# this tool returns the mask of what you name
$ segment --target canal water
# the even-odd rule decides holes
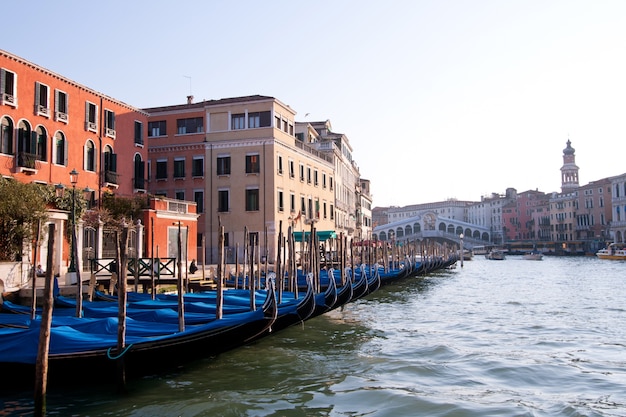
[[[344,308],[277,333],[258,342],[212,358],[195,362],[177,371],[130,381],[128,394],[119,396],[111,386],[60,388],[49,387],[48,416],[358,416],[626,416],[626,263],[585,258],[546,258],[542,261],[528,261],[511,255],[505,261],[492,261],[479,257],[456,268],[398,282]],[[0,393],[0,416],[32,414],[31,392]]]

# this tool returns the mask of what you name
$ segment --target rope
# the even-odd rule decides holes
[[[119,359],[128,352],[128,351],[133,345],[134,344],[129,344],[131,345],[126,346],[119,355],[115,356],[111,356],[111,350],[114,348],[110,347],[108,350],[107,348],[107,358],[112,360],[116,360]]]

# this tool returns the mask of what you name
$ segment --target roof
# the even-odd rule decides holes
[[[255,101],[261,101],[276,100],[273,96],[252,95],[250,96],[245,96],[229,98],[225,98],[212,100],[204,100],[196,103],[164,106],[147,108],[141,109],[149,113],[156,113],[164,111],[180,110],[184,110],[198,108],[203,108],[207,106],[223,105],[241,103]]]

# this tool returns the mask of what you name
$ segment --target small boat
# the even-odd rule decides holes
[[[490,251],[485,255],[486,259],[493,260],[504,260],[505,256],[504,251],[503,251],[499,249],[493,249]]]
[[[610,260],[626,260],[626,244],[622,243],[611,243],[607,248],[599,250],[596,255],[599,259]]]
[[[528,252],[523,255],[523,259],[526,260],[542,260],[543,258],[543,253],[534,250]]]

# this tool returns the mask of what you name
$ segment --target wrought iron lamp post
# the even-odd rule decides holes
[[[75,230],[76,224],[76,186],[78,178],[78,173],[74,168],[70,173],[70,181],[72,185],[72,213],[71,222],[72,226],[71,241],[70,266],[69,264],[68,272],[76,272],[76,261],[75,257],[76,251],[76,234]]]

